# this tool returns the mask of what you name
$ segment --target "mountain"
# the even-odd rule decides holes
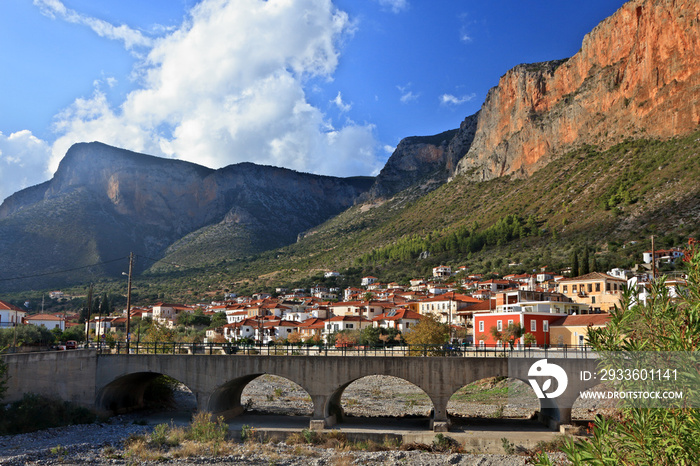
[[[459,160],[469,149],[474,138],[479,113],[466,117],[458,129],[430,136],[404,138],[399,144],[377,177],[374,184],[365,197],[372,200],[387,199],[400,192],[413,186],[418,186],[422,194],[431,191],[447,181],[454,175]]]
[[[127,256],[130,250],[143,257],[136,267],[141,271],[163,255],[169,247],[171,252],[197,249],[205,237],[207,259],[240,257],[294,242],[299,234],[351,206],[359,196],[369,189],[375,179],[362,177],[344,179],[300,173],[285,169],[242,163],[215,170],[190,163],[135,153],[94,142],[71,146],[51,181],[12,194],[0,207],[0,254],[3,258],[3,271],[0,275],[0,286],[9,289],[31,286],[51,286],[96,279],[106,274],[117,274],[125,269],[124,261],[110,262]],[[32,280],[6,280],[14,277],[38,275],[75,268],[70,274],[50,275]]]
[[[465,156],[460,161],[457,171],[479,181],[509,174],[527,176],[543,166],[555,156],[585,144],[609,147],[628,138],[666,138],[686,134],[700,126],[700,8],[697,0],[633,0],[624,5],[585,36],[580,51],[569,59],[516,66],[500,78],[498,85],[489,92],[481,110],[474,140]]]
[[[559,262],[574,246],[588,242],[600,254],[614,253],[624,241],[640,241],[640,235],[661,235],[676,247],[682,236],[699,233],[700,127],[700,3],[694,0],[631,0],[587,35],[579,52],[569,59],[519,65],[505,73],[489,93],[479,112],[464,119],[459,128],[431,136],[411,136],[401,141],[377,178],[335,178],[303,174],[283,169],[241,163],[215,171],[193,164],[136,154],[96,143],[75,145],[66,155],[53,180],[12,195],[0,207],[0,255],[3,259],[0,286],[19,289],[68,281],[6,281],[2,277],[40,274],[71,268],[70,282],[83,282],[125,270],[125,256],[132,250],[142,257],[137,270],[149,269],[149,281],[175,280],[167,275],[175,264],[189,266],[177,271],[189,290],[297,280],[329,268],[378,275],[392,268],[395,280],[423,270],[436,261],[476,260],[488,272],[488,264],[512,256],[546,253]],[[119,257],[119,262],[87,267]],[[540,260],[531,258],[531,268]]]

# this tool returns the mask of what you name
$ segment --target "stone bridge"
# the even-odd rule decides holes
[[[343,413],[340,402],[343,391],[353,382],[368,375],[383,375],[401,378],[421,388],[433,403],[431,429],[444,432],[448,427],[447,404],[452,394],[466,385],[485,378],[503,376],[518,379],[528,383],[528,368],[541,358],[475,357],[407,357],[212,355],[97,354],[94,349],[5,355],[10,377],[5,402],[21,398],[24,393],[31,392],[71,401],[104,412],[116,412],[142,406],[147,384],[159,375],[167,375],[185,384],[195,395],[198,409],[229,418],[242,413],[241,394],[246,385],[264,373],[286,378],[300,385],[311,397],[314,409],[310,427],[317,429],[331,426],[343,420]],[[594,380],[554,399],[540,399],[540,418],[553,428],[571,421],[571,407],[581,391],[595,385]],[[564,369],[570,380],[578,381],[580,371],[596,369],[596,359],[557,358],[550,360]]]

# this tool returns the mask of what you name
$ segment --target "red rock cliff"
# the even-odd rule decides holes
[[[475,137],[467,155],[460,161],[457,172],[466,173],[477,179],[489,179],[507,174],[528,175],[546,163],[551,157],[581,144],[593,144],[605,147],[629,137],[671,137],[698,129],[700,124],[700,2],[696,0],[634,0],[627,3],[585,36],[581,50],[569,60],[517,66],[502,76],[497,87],[490,90],[482,107]]]

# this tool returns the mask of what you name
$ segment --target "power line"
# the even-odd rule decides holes
[[[23,276],[18,277],[4,278],[0,278],[0,282],[5,281],[19,280],[35,278],[71,272],[108,264],[124,260],[129,258],[127,257],[124,257],[102,262],[101,262],[84,266],[68,269],[63,270]]]

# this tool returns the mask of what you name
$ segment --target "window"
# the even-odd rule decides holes
[[[592,296],[591,299],[591,304],[595,304],[596,300],[595,302],[595,296]]]
[[[346,328],[350,329],[354,328],[354,324],[346,324]]]
[[[577,292],[577,285],[572,285],[572,292],[575,292],[573,293]]]
[[[502,321],[500,320],[498,320],[497,323],[497,329],[498,331],[502,331],[503,329]]]
[[[512,320],[508,320],[508,325],[509,327],[513,325],[513,320],[511,319]]]
[[[590,284],[587,284],[587,289],[588,293],[591,293],[592,291],[592,284],[588,283]]]
[[[601,289],[600,283],[596,283],[595,286],[595,291],[600,293]]]
[[[545,320],[543,322],[543,330],[544,332],[548,332],[549,330],[548,326],[548,322],[549,321]]]
[[[484,331],[484,321],[479,321],[479,331],[482,332]]]
[[[609,292],[610,290],[610,283],[606,283],[606,291]]]
[[[563,291],[564,293],[568,292],[568,285],[563,285]]]
[[[530,331],[534,332],[537,331],[537,323],[534,319],[530,321]]]

